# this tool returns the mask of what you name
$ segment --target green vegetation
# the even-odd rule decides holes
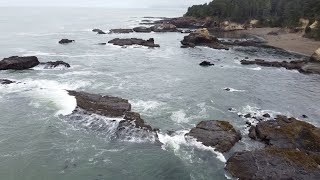
[[[313,22],[320,19],[320,0],[213,0],[212,2],[201,5],[195,5],[188,8],[188,12],[184,16],[190,16],[198,18],[213,17],[218,21],[229,20],[240,23],[244,23],[254,19],[260,20],[261,25],[265,26],[278,27],[295,27],[299,26],[299,19],[304,18],[308,19]],[[320,24],[317,29],[313,33],[313,35],[320,37]]]

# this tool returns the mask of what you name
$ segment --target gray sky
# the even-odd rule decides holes
[[[141,7],[176,7],[186,7],[195,4],[202,4],[206,2],[208,2],[208,0],[0,0],[0,6],[95,6],[102,7],[100,6],[111,7],[123,7],[127,8],[134,7],[132,8]]]

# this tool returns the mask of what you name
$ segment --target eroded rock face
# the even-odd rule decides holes
[[[68,44],[74,42],[75,42],[75,40],[63,39],[59,41],[59,44]]]
[[[139,45],[145,46],[153,48],[156,47],[160,47],[160,45],[154,43],[154,39],[152,38],[148,39],[150,40],[137,39],[139,38],[122,39],[117,38],[115,39],[114,39],[108,42],[109,43],[113,44],[114,45],[122,46]]]
[[[185,135],[187,136],[191,136],[195,138],[200,142],[206,146],[210,146],[215,148],[217,151],[222,152],[228,152],[235,144],[237,142],[241,139],[241,135],[240,132],[236,131],[233,127],[229,122],[213,120],[211,121],[203,121],[201,122],[187,134]]]
[[[43,68],[46,69],[53,69],[57,67],[71,68],[69,67],[71,67],[70,64],[67,63],[63,61],[57,61],[53,62],[49,61],[51,62],[41,63],[39,64],[45,67]]]
[[[6,79],[0,79],[0,84],[6,85],[9,84],[15,83],[15,81],[13,81]]]
[[[320,63],[320,48],[316,50],[312,56],[311,55],[310,61],[312,61]]]
[[[40,63],[37,57],[33,56],[23,57],[15,56],[11,56],[13,57],[5,58],[1,61],[0,62],[0,70],[7,70],[11,69],[16,70],[22,70],[31,68],[36,66]]]
[[[112,29],[108,32],[111,34],[113,33],[120,34],[125,34],[134,32],[133,29]]]
[[[234,154],[231,158],[229,158],[226,164],[226,169],[235,177],[239,178],[240,180],[255,179],[288,179],[315,180],[320,178],[320,170],[316,161],[307,154],[298,150],[292,149],[276,149],[269,148],[265,149],[252,151],[238,152]]]
[[[307,60],[301,60],[286,62],[288,61],[281,61],[283,62],[275,61],[267,61],[259,59],[255,59],[254,61],[246,60],[242,60],[241,63],[243,65],[256,65],[268,67],[281,67],[285,68],[289,70],[297,70],[301,73],[307,73],[305,74],[311,73],[316,74],[320,74],[320,63],[312,62],[311,62]]]
[[[228,47],[220,43],[220,42],[216,37],[212,36],[206,28],[202,28],[204,29],[199,29],[194,32],[191,33],[187,36],[185,36],[181,43],[183,46],[184,47],[190,47],[201,46],[205,46],[216,49],[224,49],[228,50]]]

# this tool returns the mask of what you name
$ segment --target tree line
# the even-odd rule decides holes
[[[299,19],[304,18],[309,19],[311,23],[316,20],[320,20],[320,0],[213,0],[212,2],[200,5],[196,5],[189,7],[187,12],[184,16],[190,16],[199,18],[212,17],[219,21],[224,20],[229,20],[240,23],[244,23],[250,20],[255,19],[259,20],[261,24],[265,26],[278,27],[295,27],[299,26]],[[318,28],[320,38],[320,24]]]

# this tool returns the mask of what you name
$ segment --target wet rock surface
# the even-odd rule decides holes
[[[75,42],[75,40],[63,39],[62,38],[59,42],[59,44],[68,44],[74,42]]]
[[[206,61],[204,61],[202,62],[198,65],[206,67],[209,66],[214,66],[214,64],[210,62]]]
[[[292,149],[276,149],[269,148],[265,149],[252,151],[238,152],[234,154],[231,158],[229,158],[226,164],[226,169],[234,176],[241,180],[254,179],[270,179],[274,180],[279,179],[295,179],[315,180],[320,178],[320,170],[318,166],[318,163],[307,154],[298,150]]]
[[[195,138],[204,145],[214,147],[217,151],[222,152],[228,152],[235,144],[237,142],[241,139],[241,135],[240,132],[236,131],[230,123],[225,121],[211,120],[213,121],[203,121],[201,122],[187,134],[185,135],[187,136],[191,136]]]
[[[151,38],[147,40],[146,40],[135,38],[121,39],[117,38],[115,39],[114,39],[108,42],[109,43],[114,44],[112,45],[125,46],[136,45],[140,45],[152,48],[156,47],[160,47],[160,45],[156,44],[155,43],[153,38]]]
[[[33,56],[20,57],[18,56],[11,56],[13,57],[5,58],[1,61],[0,62],[0,70],[10,70],[8,69],[17,70],[22,70],[32,68],[36,66],[40,63],[37,57]]]
[[[63,61],[57,61],[53,62],[49,61],[51,62],[40,63],[40,65],[44,66],[44,69],[53,69],[57,67],[71,68],[69,67],[71,67],[70,64],[67,63]]]
[[[227,50],[230,49],[226,46],[220,43],[220,42],[216,37],[212,36],[206,28],[202,28],[204,29],[199,29],[194,32],[190,33],[189,35],[184,37],[184,38],[181,42],[184,48],[187,47],[193,47],[191,48],[198,46],[206,46],[215,49],[223,49]]]
[[[281,67],[285,68],[289,70],[297,70],[301,73],[303,73],[310,74],[308,73],[316,74],[320,74],[320,63],[315,63],[311,62],[308,60],[299,60],[287,62],[288,61],[281,61],[283,62],[275,61],[267,61],[259,59],[255,59],[254,61],[246,60],[242,60],[241,63],[243,65],[256,65],[268,67],[276,67],[280,68]]]

